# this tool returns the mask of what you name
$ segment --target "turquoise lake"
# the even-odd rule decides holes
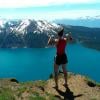
[[[46,80],[48,79],[50,74],[53,73],[53,68],[54,56],[56,53],[56,49],[54,48],[25,48],[7,49],[1,48],[0,51],[0,78],[9,78],[13,77],[20,81],[41,80],[39,79]],[[79,44],[69,44],[66,49],[69,63],[68,63],[67,67],[68,71],[80,74],[85,75],[89,77],[98,82],[100,82],[100,51],[94,50],[95,49],[86,48],[82,46]]]

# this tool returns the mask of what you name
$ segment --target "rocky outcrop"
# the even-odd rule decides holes
[[[70,73],[68,75],[68,85],[69,89],[66,89],[63,85],[64,83],[63,74],[59,74],[59,89],[57,90],[53,87],[55,87],[55,83],[53,78],[49,79],[46,81],[39,80],[37,81],[23,82],[19,82],[15,79],[0,79],[0,99],[3,100],[99,100],[100,98],[100,83],[97,84],[97,83],[90,79],[80,75],[77,75]]]

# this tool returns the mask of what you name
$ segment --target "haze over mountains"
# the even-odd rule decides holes
[[[100,29],[100,15],[96,15],[98,16],[91,17],[89,16],[81,17],[74,19],[57,19],[53,21],[56,23],[58,23],[67,25],[80,26],[93,27],[97,27],[95,28],[99,27]]]

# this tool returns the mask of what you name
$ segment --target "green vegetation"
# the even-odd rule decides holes
[[[30,95],[29,100],[46,100],[44,97],[40,96],[35,96],[37,97],[31,96]]]
[[[17,95],[19,98],[24,91],[25,93],[25,91],[27,88],[23,86],[21,86],[21,87],[17,89]]]
[[[96,82],[87,76],[86,76],[85,80],[90,87],[100,86],[100,83]]]
[[[45,86],[47,82],[45,81],[39,80],[41,81],[36,81],[32,84],[38,87],[39,86],[45,87],[43,86]]]
[[[32,92],[34,93],[29,97],[29,100],[46,100],[44,96],[40,96],[40,95],[41,94],[36,91]]]
[[[100,83],[96,82],[96,85],[100,87]]]
[[[40,81],[34,81],[22,82],[21,83],[22,86],[26,86],[30,87],[35,86],[45,86],[46,85],[46,81],[38,80]]]
[[[47,96],[48,100],[57,100],[57,98],[52,94],[45,92],[46,96]]]
[[[98,100],[96,98],[92,98],[91,100]]]
[[[0,100],[15,100],[14,94],[12,90],[9,88],[0,88]]]
[[[26,87],[32,87],[34,82],[32,81],[28,81],[26,82],[21,82],[20,85]]]

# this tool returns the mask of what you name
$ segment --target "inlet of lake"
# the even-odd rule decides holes
[[[53,73],[54,56],[56,53],[56,49],[52,47],[53,48],[13,48],[15,49],[7,48],[0,48],[0,78],[15,78],[19,81],[43,80],[47,80],[49,77],[51,73]],[[100,82],[100,51],[94,50],[95,49],[86,48],[79,44],[69,44],[66,49],[67,57],[68,55],[68,65],[66,66],[68,71],[71,72],[76,73],[74,74],[79,74],[87,76],[94,80],[98,82]]]

